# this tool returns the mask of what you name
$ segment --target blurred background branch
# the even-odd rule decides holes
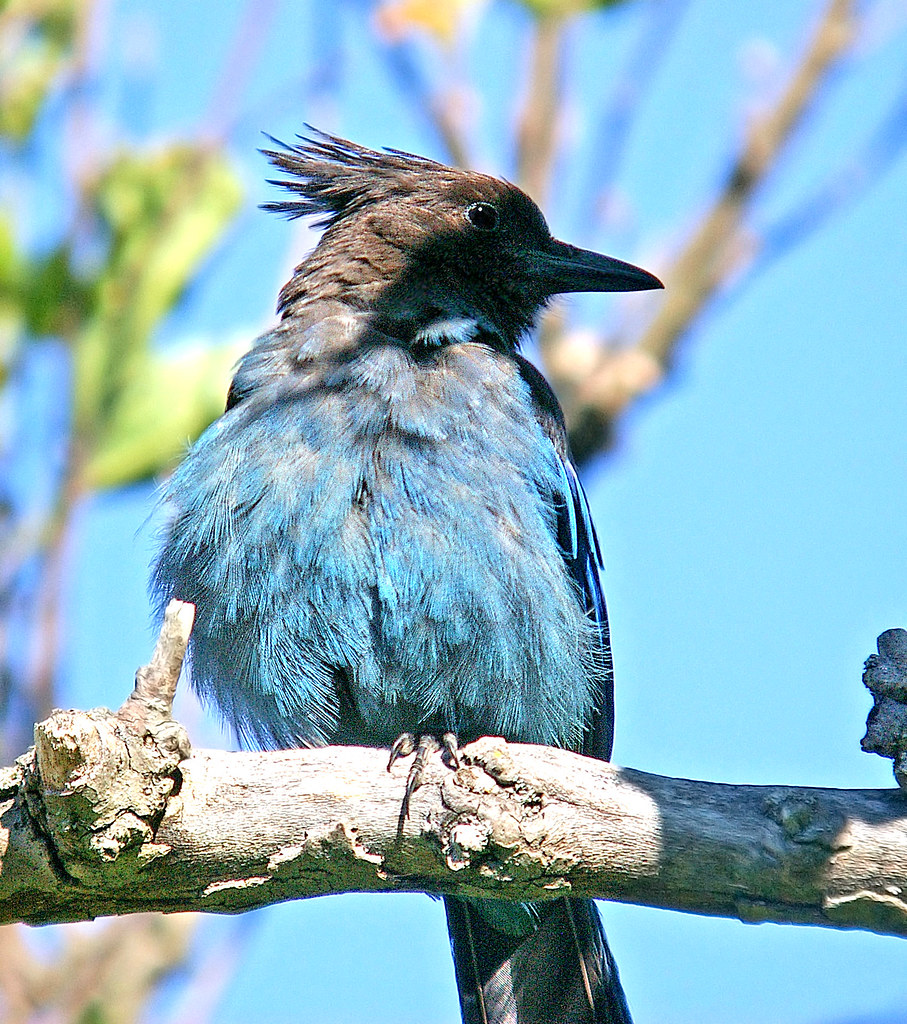
[[[790,138],[812,105],[819,102],[832,74],[844,60],[858,35],[852,0],[830,0],[779,98],[763,113],[752,119],[733,158],[725,181],[709,208],[699,217],[685,241],[660,272],[666,289],[649,321],[640,329],[637,323],[612,339],[585,336],[571,339],[565,329],[550,326],[542,332],[543,354],[568,418],[574,452],[582,463],[613,442],[616,420],[630,404],[662,384],[678,346],[723,287],[752,259],[756,244],[746,230],[744,218],[756,192],[770,174]],[[596,354],[582,358],[577,348],[593,346]]]

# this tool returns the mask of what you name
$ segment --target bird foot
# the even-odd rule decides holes
[[[403,733],[395,741],[391,749],[387,767],[389,772],[398,760],[416,752],[408,773],[401,811],[401,821],[408,819],[411,796],[421,784],[427,759],[430,755],[440,752],[443,762],[449,767],[455,769],[459,767],[458,742],[456,735],[451,732],[445,732],[440,739],[433,734],[422,734],[418,738],[412,733]]]

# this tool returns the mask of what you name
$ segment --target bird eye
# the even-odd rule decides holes
[[[469,206],[466,210],[466,215],[472,225],[482,231],[492,231],[496,229],[498,225],[499,217],[497,209],[491,204],[484,202],[478,202]]]

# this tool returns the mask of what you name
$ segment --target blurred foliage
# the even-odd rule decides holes
[[[422,32],[444,45],[452,45],[464,25],[486,5],[489,0],[383,0],[376,12],[376,23],[385,39],[396,41],[413,32]],[[630,0],[518,0],[522,5],[538,18],[560,18],[588,11],[616,6],[630,2]]]
[[[105,424],[105,430],[83,470],[83,480],[88,487],[109,488],[152,476],[170,467],[183,452],[187,442],[197,437],[212,420],[223,412],[226,388],[232,366],[249,344],[245,335],[234,344],[211,346],[206,343],[180,346],[177,350],[152,355],[119,392],[117,404]]]
[[[211,363],[224,362],[221,354],[182,355],[179,360],[151,349],[154,327],[171,310],[236,211],[241,196],[237,181],[219,152],[177,144],[153,154],[124,153],[111,161],[85,195],[109,240],[106,257],[91,281],[88,305],[75,333],[70,336],[74,368],[74,430],[83,450],[86,486],[112,487],[146,477],[168,466],[187,440],[223,409],[223,374],[217,376],[220,393],[215,403],[208,389],[197,387]]]
[[[152,344],[155,328],[174,306],[231,220],[241,198],[237,180],[219,151],[176,143],[151,152],[120,152],[101,167],[84,191],[80,219],[97,243],[90,270],[74,258],[74,238],[67,237],[49,253],[33,255],[18,247],[9,211],[0,215],[0,364],[8,373],[16,347],[51,335],[67,342],[72,358],[72,448],[79,454],[74,488],[117,486],[150,476],[168,466],[192,437],[223,409],[224,371],[217,374],[217,399],[210,388],[200,387],[204,374],[236,358],[235,351],[182,353],[179,357],[155,351]]]
[[[235,352],[187,352],[177,356],[153,351],[153,333],[196,274],[238,207],[241,192],[237,180],[219,151],[199,144],[174,143],[150,152],[122,151],[105,157],[79,188],[78,207],[72,227],[49,253],[29,253],[18,243],[16,221],[11,210],[0,210],[0,387],[7,382],[19,347],[52,336],[67,343],[72,357],[72,450],[79,456],[71,468],[75,492],[88,487],[112,487],[147,477],[168,466],[186,443],[222,410],[222,395],[203,385],[207,374],[235,358]],[[0,137],[9,146],[8,159],[15,164],[19,147],[29,138],[43,105],[78,72],[80,40],[84,37],[92,6],[83,0],[9,0],[0,7]],[[91,266],[74,255],[85,248],[86,234],[90,236]],[[225,372],[217,372],[217,390],[222,392]]]
[[[61,72],[72,59],[84,11],[89,5],[83,0],[6,0],[0,6],[0,135],[16,142],[23,142],[28,136],[48,93]]]
[[[458,34],[464,19],[472,9],[484,6],[486,0],[385,0],[376,11],[376,24],[387,39],[399,39],[414,30],[424,32],[446,45],[452,44]]]
[[[519,0],[523,5],[538,17],[563,17],[579,13],[619,6],[632,1],[630,0]]]
[[[74,469],[74,489],[113,487],[145,478],[167,468],[192,438],[222,411],[226,373],[238,354],[233,348],[208,351],[201,347],[175,355],[153,349],[154,329],[174,306],[230,222],[241,198],[237,178],[216,149],[175,143],[151,152],[122,151],[108,159],[84,186],[77,227],[47,254],[30,254],[18,245],[11,212],[0,211],[0,385],[7,378],[17,347],[51,335],[67,343],[72,357],[72,449],[78,456]],[[95,244],[89,269],[74,257],[76,231],[88,232]]]

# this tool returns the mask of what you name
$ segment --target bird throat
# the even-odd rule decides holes
[[[450,344],[465,343],[475,339],[484,326],[475,317],[454,317],[440,317],[431,321],[417,331],[413,339],[414,344],[425,347],[439,347]]]

